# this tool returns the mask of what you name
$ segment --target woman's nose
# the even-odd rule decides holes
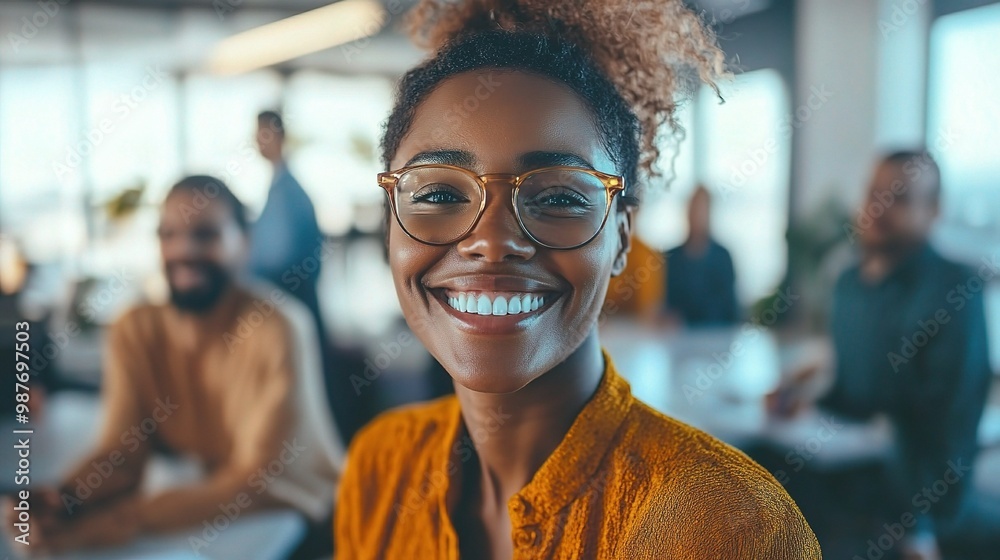
[[[536,247],[521,228],[515,215],[509,189],[498,189],[502,192],[488,192],[484,212],[473,230],[457,244],[458,252],[467,258],[492,262],[502,262],[510,260],[529,260],[535,253]]]

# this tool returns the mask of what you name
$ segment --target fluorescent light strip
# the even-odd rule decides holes
[[[338,2],[243,32],[224,39],[215,48],[209,61],[209,69],[216,74],[231,75],[247,72],[272,65],[373,35],[385,25],[386,13],[378,0],[343,0]]]

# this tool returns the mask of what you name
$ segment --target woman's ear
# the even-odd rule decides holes
[[[631,237],[634,221],[636,208],[633,206],[628,206],[625,210],[617,213],[619,247],[614,261],[611,273],[612,277],[618,276],[624,271],[627,261],[627,254],[631,248]]]

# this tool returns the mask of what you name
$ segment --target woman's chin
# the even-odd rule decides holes
[[[469,375],[451,375],[456,384],[467,390],[479,393],[498,394],[507,394],[517,392],[533,380],[529,377],[512,377],[509,372],[492,372],[484,373],[480,372]]]

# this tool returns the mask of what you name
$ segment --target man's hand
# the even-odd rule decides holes
[[[64,522],[65,516],[57,489],[50,487],[37,487],[30,489],[29,499],[31,532],[29,546],[13,545],[15,550],[23,551],[33,555],[45,552],[38,543],[45,540],[45,535],[58,530],[60,524]],[[0,511],[3,519],[4,529],[8,539],[12,539],[16,535],[11,532],[14,524],[19,522],[19,512],[13,508],[19,500],[11,497],[5,497],[0,503]]]
[[[815,397],[810,396],[809,388],[815,381],[822,369],[821,364],[816,363],[803,366],[786,377],[786,381],[782,385],[766,396],[766,406],[769,413],[782,418],[791,418],[797,416],[809,408],[815,402]]]
[[[32,530],[46,531],[56,527],[67,519],[67,513],[64,509],[57,489],[53,487],[37,487],[31,489],[29,499]],[[13,498],[5,498],[0,505],[5,528],[9,528],[18,522],[19,512],[14,509],[17,500]]]
[[[137,536],[139,532],[139,525],[136,515],[127,513],[128,508],[116,506],[111,507],[84,514],[78,519],[69,524],[62,530],[46,539],[45,545],[50,551],[55,553],[86,548],[100,548],[124,544]]]
[[[126,498],[86,513],[79,513],[68,517],[64,516],[53,517],[45,523],[40,523],[33,528],[31,554],[44,553],[53,554],[90,548],[99,548],[120,545],[132,540],[140,531],[141,526],[138,513],[137,501],[133,498]]]

